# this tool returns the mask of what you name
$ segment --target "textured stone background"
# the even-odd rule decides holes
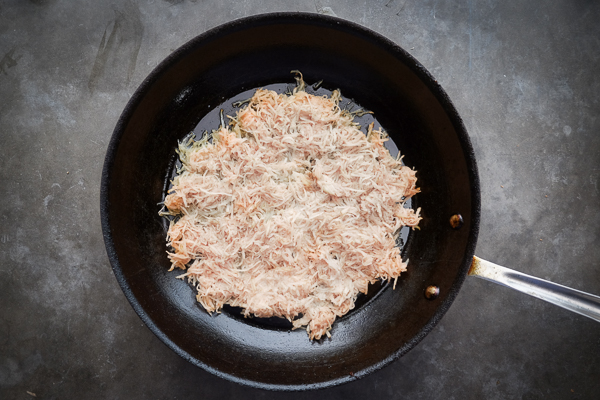
[[[180,359],[141,324],[114,279],[102,241],[99,212],[99,183],[106,147],[119,114],[142,79],[175,48],[208,29],[240,17],[272,11],[330,12],[379,32],[411,52],[441,82],[461,114],[473,141],[482,180],[482,223],[477,254],[496,263],[600,295],[600,117],[600,3],[589,0],[540,2],[484,0],[437,1],[393,0],[376,1],[248,0],[167,0],[131,1],[1,0],[0,5],[0,194],[0,399],[32,399],[27,390],[44,399],[177,399],[368,398],[479,399],[600,398],[600,324],[491,283],[469,278],[455,303],[436,329],[414,350],[388,367],[360,381],[315,393],[273,393],[242,387],[212,376]]]

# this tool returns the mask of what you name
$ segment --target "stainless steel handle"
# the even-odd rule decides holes
[[[470,269],[468,275],[475,276],[498,284],[503,285],[551,303],[563,308],[590,318],[596,321],[600,322],[600,296],[590,294],[512,270],[479,258],[475,256]]]

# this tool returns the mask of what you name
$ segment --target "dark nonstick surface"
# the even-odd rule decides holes
[[[201,35],[180,48],[154,70],[130,100],[117,125],[107,153],[102,180],[101,207],[104,238],[115,275],[130,303],[150,329],[173,350],[189,361],[227,379],[261,388],[297,390],[325,387],[356,379],[380,368],[410,350],[434,327],[453,301],[468,270],[476,241],[479,218],[479,184],[471,146],[461,119],[442,89],[420,64],[398,46],[365,28],[336,18],[293,13],[257,16],[235,21]],[[422,208],[421,230],[411,232],[403,254],[410,259],[409,271],[400,277],[395,291],[387,284],[378,295],[335,323],[329,339],[310,342],[305,331],[289,331],[280,327],[246,321],[228,312],[210,316],[196,303],[193,290],[168,269],[165,223],[158,214],[172,166],[176,142],[195,128],[199,121],[219,104],[247,90],[268,85],[293,81],[290,70],[301,70],[307,83],[322,81],[326,89],[339,88],[346,97],[371,110],[404,155],[405,164],[415,168],[422,192],[415,196],[413,206]],[[440,286],[440,297],[427,301],[423,290],[430,285]],[[449,218],[459,212],[465,221],[462,229],[451,229]]]

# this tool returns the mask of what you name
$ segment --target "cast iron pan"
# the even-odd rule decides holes
[[[480,194],[475,160],[465,127],[447,95],[428,72],[412,56],[387,39],[361,26],[336,18],[312,14],[284,13],[255,16],[235,21],[198,36],[173,53],[152,72],[135,93],[117,123],[104,164],[101,193],[101,217],[106,248],[117,279],[130,303],[147,326],[168,346],[185,359],[225,379],[260,388],[284,390],[305,390],[332,386],[363,377],[408,352],[438,323],[456,296],[471,264],[479,225]],[[220,314],[208,315],[195,300],[193,287],[175,278],[166,255],[166,221],[157,215],[173,171],[177,141],[196,128],[199,122],[218,106],[250,89],[294,81],[290,70],[300,70],[309,84],[322,80],[324,89],[339,89],[346,98],[373,112],[377,120],[405,156],[405,164],[416,169],[421,193],[414,197],[413,206],[422,208],[421,231],[412,231],[403,249],[404,259],[410,259],[408,272],[402,275],[394,291],[389,284],[372,290],[354,311],[336,321],[329,338],[311,342],[304,330],[291,331],[274,320],[242,319],[236,309],[227,308]],[[424,289],[431,284],[440,287],[440,296],[430,301],[424,296]],[[452,229],[448,219],[459,212],[465,221],[461,229]]]

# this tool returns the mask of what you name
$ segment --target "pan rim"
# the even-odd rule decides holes
[[[480,185],[475,157],[471,142],[461,117],[447,94],[420,62],[398,45],[384,36],[370,29],[353,22],[336,17],[311,13],[291,12],[278,12],[255,15],[234,20],[211,29],[189,40],[169,55],[151,71],[138,87],[128,102],[117,122],[109,143],[102,171],[100,194],[100,206],[102,231],[108,257],[114,274],[124,294],[136,313],[147,327],[168,347],[185,360],[221,378],[243,385],[261,389],[285,391],[302,391],[327,388],[356,380],[377,371],[405,354],[419,343],[437,324],[448,310],[458,294],[466,277],[475,249],[479,230],[480,216]],[[111,171],[115,161],[116,151],[122,138],[129,120],[150,88],[166,70],[181,59],[189,50],[223,35],[242,29],[249,24],[274,24],[287,21],[308,23],[316,20],[321,23],[328,23],[357,33],[375,42],[384,50],[405,63],[432,93],[446,112],[456,132],[466,160],[469,181],[472,187],[471,204],[471,226],[465,258],[458,269],[458,277],[454,281],[446,298],[439,306],[431,319],[413,338],[387,357],[374,364],[351,375],[316,383],[302,384],[272,384],[239,377],[216,369],[189,354],[172,341],[150,318],[133,293],[124,275],[118,258],[109,223],[109,189],[111,178]]]

